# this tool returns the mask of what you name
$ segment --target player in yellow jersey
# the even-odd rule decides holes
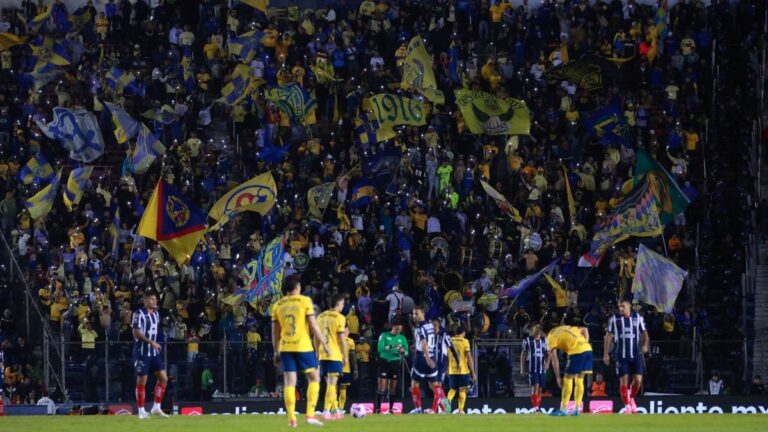
[[[566,416],[571,393],[574,395],[575,409],[570,415],[575,416],[580,415],[580,407],[584,394],[584,374],[592,374],[592,348],[589,342],[589,337],[587,328],[563,324],[550,329],[547,334],[546,341],[549,348],[549,358],[558,384],[562,389],[562,393],[560,409],[554,411],[549,415],[556,416]],[[565,352],[568,356],[568,362],[565,369],[565,377],[561,380],[557,350]]]
[[[345,302],[344,295],[336,294],[331,297],[331,308],[318,316],[317,321],[323,338],[327,341],[330,351],[326,353],[319,352],[320,368],[320,375],[325,378],[326,388],[323,417],[327,420],[344,418],[337,406],[337,384],[343,370],[343,366],[346,361],[347,344],[346,337],[346,318],[341,313]],[[318,335],[315,339],[319,344]]]
[[[449,392],[447,397],[451,402],[458,391],[459,396],[458,401],[458,414],[464,414],[464,408],[467,396],[467,391],[471,386],[473,382],[477,382],[477,377],[471,354],[470,342],[465,338],[465,330],[463,326],[459,324],[454,330],[448,354],[448,366]]]
[[[323,353],[330,353],[330,348],[315,320],[312,300],[308,297],[301,295],[301,285],[297,277],[287,277],[283,284],[283,297],[274,305],[272,313],[272,330],[273,346],[275,354],[274,362],[277,369],[282,368],[284,379],[284,398],[289,421],[289,427],[297,427],[297,420],[295,415],[297,371],[301,371],[306,374],[308,382],[307,397],[307,409],[306,422],[311,425],[323,426],[314,414],[319,395],[319,374],[317,368],[317,359],[310,336],[310,330],[322,346]]]
[[[346,335],[348,353],[347,356],[347,361],[344,365],[342,371],[342,375],[339,381],[339,388],[338,407],[339,411],[344,412],[347,395],[347,391],[350,384],[357,379],[358,372],[356,354],[355,355],[356,347],[353,339],[349,338],[349,328],[347,328]]]

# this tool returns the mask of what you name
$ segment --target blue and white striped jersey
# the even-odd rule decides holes
[[[158,337],[160,322],[159,312],[155,311],[149,311],[145,308],[141,308],[133,313],[132,326],[133,329],[138,329],[145,337],[151,341],[156,342]],[[133,352],[134,356],[154,357],[160,355],[160,351],[154,348],[149,344],[137,338],[133,338],[135,339]]]
[[[614,351],[618,360],[634,359],[640,355],[641,336],[646,330],[646,326],[643,317],[634,312],[628,317],[618,314],[611,317],[608,324],[608,331],[613,334]]]
[[[439,361],[438,343],[437,342],[434,328],[431,322],[425,321],[417,326],[414,332],[414,343],[416,350],[416,355],[424,356],[425,354],[422,347],[422,340],[426,341],[428,352],[429,350],[429,355],[435,362]]]
[[[542,337],[538,339],[529,336],[523,340],[522,351],[527,353],[527,361],[528,373],[545,373],[545,361],[548,354],[548,348],[546,339]]]

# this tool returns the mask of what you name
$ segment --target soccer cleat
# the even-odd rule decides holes
[[[631,415],[633,411],[631,405],[627,404],[629,405],[625,405],[624,414],[627,415]]]
[[[568,414],[568,413],[560,409],[556,409],[558,410],[553,410],[550,414],[550,416],[567,416]]]
[[[297,428],[297,420],[295,419],[291,419],[290,421],[289,419],[288,427],[291,428]]]
[[[307,416],[306,419],[306,423],[309,425],[318,426],[322,426],[324,425],[320,420],[313,416]]]
[[[146,411],[142,411],[138,413],[138,417],[140,420],[145,419],[149,419],[150,417],[149,413],[146,412]]]
[[[411,414],[422,414],[423,412],[424,411],[420,408],[415,408],[408,413]]]
[[[580,411],[577,409],[574,410],[574,411],[567,415],[572,416],[580,416]]]
[[[638,412],[638,410],[634,399],[631,399],[630,402],[630,407],[632,411],[633,414]]]
[[[154,416],[158,416],[162,418],[168,418],[169,416],[165,413],[164,413],[160,407],[153,407],[150,412],[151,415]]]
[[[334,417],[331,413],[330,411],[324,411],[322,415],[324,420],[330,420],[334,419]]]
[[[334,419],[339,420],[345,419],[344,418],[344,414],[343,410],[338,409],[335,414]]]

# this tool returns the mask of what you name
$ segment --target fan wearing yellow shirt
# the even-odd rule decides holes
[[[340,313],[345,303],[345,297],[340,294],[335,294],[331,299],[331,308],[318,316],[317,322],[321,332],[320,336],[315,336],[316,342],[320,342],[318,338],[324,338],[328,345],[329,351],[319,353],[320,367],[320,376],[325,378],[326,384],[326,391],[324,401],[323,417],[327,420],[343,418],[343,413],[337,408],[337,384],[347,360],[347,346],[346,317]]]
[[[312,300],[308,297],[301,295],[301,285],[299,279],[295,277],[287,277],[283,284],[283,297],[273,306],[272,321],[272,335],[274,352],[279,354],[274,356],[274,362],[277,369],[282,368],[284,379],[284,399],[289,421],[289,427],[297,427],[297,421],[295,413],[297,372],[301,371],[305,373],[308,381],[307,398],[307,413],[306,420],[307,424],[321,426],[323,425],[314,415],[320,389],[317,359],[310,336],[310,331],[320,343],[324,353],[328,354],[331,350],[320,329],[315,318]]]
[[[343,413],[346,402],[348,388],[358,376],[358,369],[355,351],[356,351],[354,340],[349,337],[350,331],[348,327],[346,333],[347,354],[347,358],[342,369],[342,375],[339,381],[338,411]]]
[[[575,407],[570,416],[580,416],[580,406],[584,393],[584,374],[592,374],[592,349],[589,339],[588,330],[584,327],[578,327],[570,325],[558,325],[548,331],[546,341],[549,348],[549,358],[558,384],[562,389],[562,393],[560,409],[554,411],[549,415],[556,416],[567,416],[568,402],[573,392]],[[557,351],[564,351],[568,356],[568,361],[565,370],[565,377],[561,380]],[[567,315],[564,322],[570,319]]]
[[[464,414],[464,408],[467,396],[467,390],[471,388],[472,382],[477,382],[477,377],[471,354],[470,342],[465,338],[465,330],[463,326],[459,324],[454,331],[454,335],[451,339],[451,347],[448,353],[448,367],[449,391],[447,397],[451,402],[458,391],[459,396],[458,401],[458,414]]]

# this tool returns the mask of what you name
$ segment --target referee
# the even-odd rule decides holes
[[[625,414],[631,414],[637,411],[634,398],[638,394],[642,384],[642,377],[644,369],[644,361],[642,355],[648,352],[649,346],[649,338],[643,317],[632,311],[632,305],[629,299],[623,299],[619,305],[620,314],[614,315],[608,320],[608,330],[605,336],[603,361],[608,366],[610,362],[609,356],[612,349],[615,354],[617,373],[620,383],[620,394],[625,406]],[[631,374],[633,383],[628,382]]]
[[[389,405],[389,409],[387,413],[391,413],[392,406],[396,398],[397,383],[401,369],[401,362],[402,356],[408,352],[408,343],[405,337],[402,333],[403,327],[402,318],[398,317],[392,320],[392,326],[390,331],[382,333],[379,337],[377,349],[379,358],[378,365],[378,385],[376,401],[376,411],[381,413],[381,405],[385,398]]]

